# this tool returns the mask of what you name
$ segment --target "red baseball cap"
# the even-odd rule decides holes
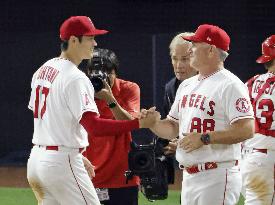
[[[269,37],[262,43],[262,56],[261,56],[255,61],[258,63],[265,63],[271,60],[275,59],[275,35],[273,35]]]
[[[190,36],[186,36],[182,37],[183,39],[195,42],[203,42],[207,43],[211,45],[215,45],[216,47],[228,52],[230,43],[230,38],[226,32],[222,29],[215,25],[203,24],[198,27],[194,35]]]
[[[105,30],[102,30],[96,29],[93,23],[89,17],[85,16],[72,16],[63,22],[60,28],[60,37],[61,39],[66,41],[69,40],[70,36],[93,36],[105,34],[109,31]]]

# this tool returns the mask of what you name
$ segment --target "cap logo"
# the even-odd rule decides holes
[[[213,40],[209,37],[208,36],[206,40],[211,42]]]
[[[91,19],[90,18],[89,16],[88,18],[89,20],[92,26],[93,26],[93,23]]]

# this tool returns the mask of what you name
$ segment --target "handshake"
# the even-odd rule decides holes
[[[151,107],[151,108],[147,110],[145,109],[141,109],[141,113],[140,111],[138,118],[139,120],[139,124],[140,128],[153,128],[156,123],[160,120],[161,116],[159,112],[157,110],[156,112],[156,107]]]

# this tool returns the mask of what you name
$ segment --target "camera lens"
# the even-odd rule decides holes
[[[137,154],[136,155],[134,158],[134,165],[136,170],[140,170],[141,171],[145,170],[150,169],[151,163],[152,163],[151,160],[150,154],[149,156],[147,152],[141,152]]]
[[[146,166],[148,163],[148,159],[147,155],[146,155],[143,153],[141,153],[138,157],[137,155],[136,162],[139,166],[140,168],[145,167],[146,167]]]
[[[95,92],[99,92],[104,86],[103,82],[101,78],[96,76],[94,76],[90,78],[90,80],[94,88]]]

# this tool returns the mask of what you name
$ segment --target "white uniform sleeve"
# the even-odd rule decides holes
[[[65,89],[65,95],[68,105],[69,108],[75,118],[76,118],[79,122],[81,118],[83,113],[87,111],[91,111],[97,113],[98,113],[98,110],[96,104],[94,100],[94,89],[91,83],[88,79],[82,78],[78,78],[67,85]]]
[[[249,118],[253,118],[254,114],[253,113],[253,109],[250,100],[247,87],[242,83],[237,82],[233,82],[225,87],[222,93],[222,101],[226,116],[227,116],[231,124],[236,121],[240,119]]]
[[[180,95],[180,89],[181,91],[180,87],[179,87],[176,93],[176,96],[172,106],[170,110],[168,115],[167,116],[168,119],[178,122],[179,118],[179,111]]]
[[[30,110],[34,111],[34,103],[36,92],[36,88],[34,86],[36,77],[36,73],[35,73],[32,78],[31,87],[31,93],[29,102],[28,107]]]

